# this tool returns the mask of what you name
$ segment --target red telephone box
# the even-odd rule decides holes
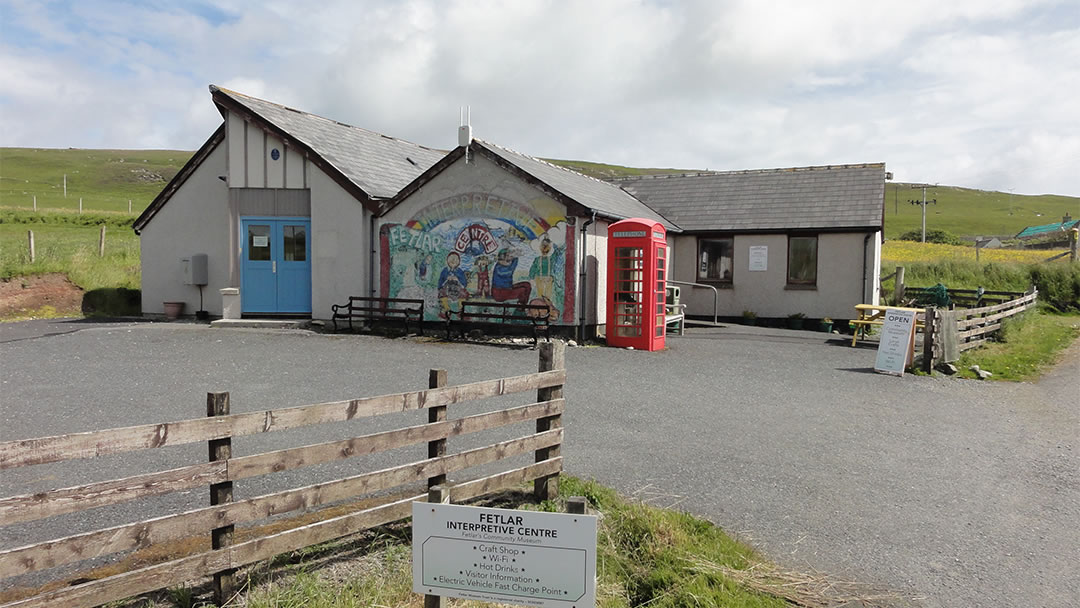
[[[641,218],[631,218],[609,225],[608,236],[607,326],[607,345],[653,351],[663,349],[665,344],[665,314],[667,255],[666,230],[661,223]]]

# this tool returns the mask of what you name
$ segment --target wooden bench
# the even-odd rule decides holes
[[[403,321],[406,333],[409,333],[409,320],[415,320],[417,325],[419,334],[423,335],[424,300],[419,299],[386,298],[350,296],[348,303],[339,305],[332,305],[332,320],[335,332],[338,330],[338,320],[347,320],[350,331],[353,331],[353,320],[388,321]]]
[[[458,311],[450,310],[447,316],[447,340],[451,339],[452,327],[456,324],[462,339],[464,339],[467,328],[479,325],[504,329],[529,326],[531,328],[534,348],[538,343],[540,332],[544,332],[547,340],[551,341],[550,330],[550,321],[551,307],[546,304],[524,304],[483,301],[463,301]]]

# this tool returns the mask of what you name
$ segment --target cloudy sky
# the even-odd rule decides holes
[[[0,0],[0,146],[195,149],[221,121],[206,87],[211,83],[429,146],[454,147],[460,106],[470,105],[475,135],[534,156],[592,160],[633,166],[723,170],[885,161],[897,179],[1031,193],[1080,194],[1080,4],[1075,0],[954,0],[852,1],[761,0],[395,1],[115,0]]]

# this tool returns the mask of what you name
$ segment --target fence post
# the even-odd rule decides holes
[[[431,369],[429,373],[429,389],[440,388],[447,386],[447,370]],[[446,454],[447,446],[447,438],[428,441],[428,458],[437,458]],[[436,406],[428,408],[428,422],[433,423],[445,421],[447,416],[447,406]],[[446,482],[446,474],[440,474],[428,478],[427,483],[429,490]]]
[[[132,212],[132,202],[130,198],[128,201],[128,214],[130,215]]]
[[[1069,232],[1070,240],[1070,261],[1075,263],[1078,259],[1078,241],[1080,241],[1080,228],[1073,227]]]
[[[574,514],[585,515],[587,512],[587,499],[582,496],[575,496],[570,498],[567,500],[566,509],[567,513]]]
[[[430,488],[428,492],[428,503],[449,504],[451,501],[450,490],[445,486],[437,485]],[[446,604],[441,596],[424,594],[424,608],[443,608]]]
[[[31,265],[35,262],[36,257],[35,240],[34,234],[32,230],[28,230],[28,240],[29,258]]]
[[[223,605],[231,598],[234,587],[234,569],[213,573],[213,590],[214,602],[219,606]],[[229,392],[207,392],[207,417],[230,415]],[[210,501],[212,506],[233,502],[233,482],[227,481],[210,485]],[[209,440],[209,460],[213,462],[231,458],[231,436],[220,439]],[[233,544],[234,525],[229,525],[211,529],[212,549],[217,550],[227,548]]]
[[[104,257],[105,247],[106,225],[102,224],[100,228],[99,245],[99,257]]]
[[[894,284],[894,304],[898,306],[901,304],[905,291],[904,280],[905,268],[901,266],[896,267],[896,272]]]
[[[550,341],[540,345],[539,354],[539,366],[538,371],[542,372],[565,369],[565,344],[561,341]],[[534,479],[534,496],[537,501],[552,500],[558,496],[558,474]],[[535,432],[539,433],[562,427],[561,414],[537,419]],[[563,385],[558,385],[548,388],[542,388],[537,390],[537,401],[541,402],[563,398]],[[557,445],[535,450],[535,462],[541,462],[559,456],[561,452],[561,445]]]
[[[79,214],[81,215],[83,212],[83,200],[80,196],[79,203]]]
[[[34,195],[33,198],[33,209],[36,213],[37,209],[37,204],[36,195]]]
[[[931,373],[934,367],[934,350],[936,315],[936,309],[932,307],[925,308],[924,319],[923,368],[923,372]]]

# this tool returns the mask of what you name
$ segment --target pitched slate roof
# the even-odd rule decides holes
[[[558,193],[576,202],[587,209],[607,218],[620,219],[639,217],[662,223],[669,231],[680,232],[680,227],[633,196],[625,190],[614,185],[512,150],[474,138],[473,145],[489,153],[496,162],[500,160],[527,174]]]
[[[819,230],[881,229],[883,225],[885,163],[869,164],[822,166],[795,168],[617,178],[610,180],[686,231],[776,231],[798,229]]]
[[[210,89],[216,103],[230,110],[245,110],[275,129],[286,140],[302,144],[324,160],[370,198],[390,198],[445,155],[447,151],[430,148],[349,125],[212,85]]]
[[[1024,239],[1042,237],[1057,233],[1064,233],[1070,230],[1075,226],[1080,226],[1080,220],[1071,220],[1067,222],[1061,222],[1043,225],[1027,227],[1017,234],[1015,238]]]

